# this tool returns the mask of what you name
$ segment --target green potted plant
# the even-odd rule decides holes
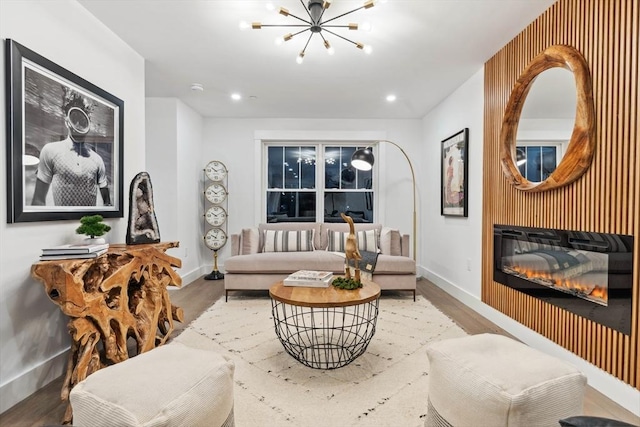
[[[101,243],[105,243],[105,239],[99,237],[110,231],[111,227],[103,222],[103,217],[100,215],[92,215],[90,216],[84,216],[80,219],[81,225],[76,229],[76,233],[88,236],[87,243],[93,243],[97,244]]]

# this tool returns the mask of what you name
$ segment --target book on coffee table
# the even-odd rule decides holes
[[[300,270],[291,274],[286,278],[283,281],[284,286],[293,286],[316,287],[328,287],[333,277],[333,273],[325,271]]]

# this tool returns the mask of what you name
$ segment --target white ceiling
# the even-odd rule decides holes
[[[291,31],[280,28],[240,31],[239,21],[292,24],[296,20],[266,9],[267,1],[241,0],[79,0],[81,4],[146,59],[146,97],[176,97],[205,117],[316,118],[421,118],[448,95],[480,69],[487,60],[551,5],[556,0],[389,0],[334,21],[341,24],[371,22],[371,32],[337,30],[341,35],[374,47],[370,56],[350,44],[331,35],[325,35],[335,49],[335,55],[329,56],[317,35],[311,40],[303,65],[294,60],[308,38],[300,35],[281,46],[274,45],[274,39]],[[364,0],[334,0],[324,18],[333,17],[362,5]],[[273,5],[286,7],[293,14],[303,17],[307,14],[301,0],[275,0]],[[204,93],[190,90],[192,82],[203,84]],[[243,99],[237,102],[230,99],[231,92],[242,93]],[[396,94],[398,100],[389,104],[384,98],[391,93]]]

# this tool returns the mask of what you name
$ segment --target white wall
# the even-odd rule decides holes
[[[257,225],[257,212],[262,212],[260,186],[255,184],[261,182],[260,153],[256,146],[256,136],[261,135],[286,138],[296,135],[302,140],[315,140],[329,136],[333,139],[337,135],[343,134],[351,140],[373,135],[391,140],[402,146],[414,162],[421,160],[421,120],[363,120],[341,119],[218,119],[210,118],[205,120],[204,141],[202,167],[210,160],[221,160],[229,170],[228,186],[230,195],[228,201],[229,218],[228,233],[237,233],[243,228]],[[382,144],[375,166],[381,185],[379,200],[383,201],[379,218],[384,224],[410,234],[412,227],[411,204],[412,194],[411,175],[406,161],[400,151],[388,144]],[[231,250],[228,243],[220,252],[221,266]],[[210,252],[202,243],[201,248],[205,257],[211,257]],[[418,210],[420,209],[421,187],[418,181]]]
[[[182,267],[179,271],[183,279],[183,283],[187,284],[209,271],[203,271],[200,267],[209,262],[211,256],[203,257],[200,250],[202,244],[202,238],[200,234],[203,222],[203,216],[202,207],[203,203],[201,182],[204,168],[202,153],[203,149],[203,132],[204,122],[201,116],[183,103],[178,100],[177,107],[177,169],[178,189],[176,202],[179,209],[178,238],[181,250]]]
[[[201,116],[176,98],[146,98],[146,149],[147,169],[153,185],[155,210],[162,241],[178,241],[181,245],[173,254],[182,260],[182,267],[177,270],[186,285],[201,276],[204,271],[201,267],[206,260],[201,259],[200,250],[201,242],[200,231],[202,220],[201,203],[201,178],[204,170],[201,164],[203,121]]]
[[[30,269],[33,262],[37,261],[41,247],[65,243],[75,238],[76,221],[65,221],[7,224],[6,207],[6,151],[4,146],[1,151],[2,172],[0,178],[1,203],[0,216],[0,413],[62,374],[69,342],[66,317],[55,304],[48,299],[41,284],[30,277]],[[128,195],[128,183],[138,171],[144,169],[145,160],[144,143],[144,60],[74,0],[40,1],[1,0],[0,5],[0,34],[2,38],[2,57],[4,58],[4,39],[10,38],[116,96],[124,101],[124,192]],[[110,219],[105,221],[113,227],[106,237],[111,242],[124,242],[127,223],[126,219]],[[3,118],[0,122],[0,132],[5,146],[6,122]],[[5,117],[5,102],[0,103],[0,117]],[[0,88],[0,99],[6,99],[4,83]],[[128,201],[125,196],[124,213],[128,213]]]
[[[421,180],[427,184],[425,199],[431,201],[422,213],[421,220],[425,225],[424,237],[429,244],[425,244],[423,264],[427,271],[459,286],[473,295],[479,297],[481,288],[480,273],[481,265],[482,189],[483,117],[484,106],[483,85],[484,72],[480,70],[440,104],[423,119],[424,144],[421,157],[427,160],[420,169]],[[440,164],[442,141],[465,128],[469,128],[468,218],[441,216],[441,168]]]
[[[424,224],[425,248],[423,260],[423,274],[440,287],[479,313],[529,345],[571,363],[587,375],[590,385],[635,414],[640,413],[640,392],[609,374],[487,305],[481,302],[482,216],[482,197],[484,73],[481,69],[426,116],[423,121],[424,137],[423,158],[428,160],[419,169],[423,175],[422,180],[428,184],[424,191],[425,200],[435,201],[421,214],[421,220]],[[439,213],[440,184],[439,141],[464,128],[469,127],[469,218],[442,217]]]

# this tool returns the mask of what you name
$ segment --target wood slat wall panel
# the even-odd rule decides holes
[[[482,300],[493,307],[634,387],[640,389],[640,320],[639,307],[640,239],[640,151],[638,147],[640,103],[638,91],[640,39],[640,2],[633,0],[559,0],[485,64],[485,92],[483,176],[483,221]],[[583,54],[591,70],[596,118],[596,151],[592,164],[583,177],[569,186],[546,192],[529,194],[517,190],[508,183],[502,172],[499,153],[499,136],[503,114],[512,88],[523,69],[538,54],[553,44],[567,44],[576,48]],[[505,224],[626,234],[634,236],[634,262],[632,330],[628,336],[509,288],[493,281],[493,224]]]

